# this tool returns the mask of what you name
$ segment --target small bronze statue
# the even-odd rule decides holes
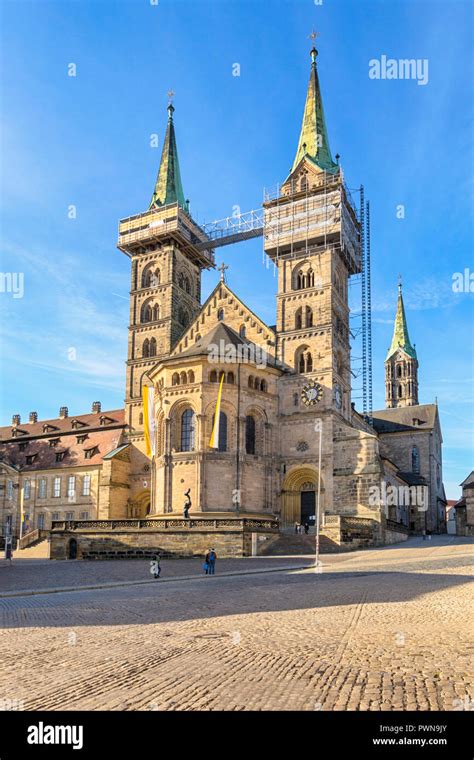
[[[192,503],[190,495],[191,489],[189,489],[185,492],[186,502],[185,500],[183,511],[184,519],[189,519],[189,511],[191,507]]]

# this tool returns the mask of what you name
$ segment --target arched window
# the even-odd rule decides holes
[[[403,389],[401,385],[398,385],[398,398],[402,398],[403,396]]]
[[[304,272],[300,270],[298,273],[297,280],[297,289],[304,289],[305,287],[305,277]]]
[[[184,288],[186,292],[187,293],[189,294],[191,290],[190,283],[190,281],[188,277],[185,277],[184,280]]]
[[[309,269],[307,275],[307,287],[314,287],[314,273],[312,269]]]
[[[179,385],[179,375],[176,371],[172,376],[172,386]]]
[[[295,314],[295,329],[301,329],[302,327],[302,307],[298,308]]]
[[[224,319],[224,309],[220,308],[217,313],[217,318],[219,321],[223,321]]]
[[[411,454],[412,473],[416,474],[420,474],[420,459],[419,450],[417,446],[413,446]]]
[[[306,327],[312,327],[313,325],[313,314],[312,310],[310,306],[306,306],[305,313]]]
[[[142,308],[141,320],[143,324],[144,323],[152,321],[152,308],[150,304],[145,304]]]
[[[301,191],[306,191],[308,187],[308,181],[306,177],[307,176],[303,176],[301,180],[300,187]]]
[[[157,304],[156,303],[153,307],[153,321],[157,321],[159,318],[159,305]]]
[[[253,376],[249,376],[248,381],[248,387],[250,388],[254,388],[254,378]]]
[[[182,371],[180,374],[180,384],[186,384],[187,380],[187,375],[185,371]]]
[[[239,336],[242,338],[246,338],[246,327],[245,325],[241,325],[239,329]]]
[[[209,381],[213,383],[216,383],[217,381],[217,372],[216,370],[212,370],[210,373],[209,377]]]
[[[194,383],[195,381],[195,376],[193,371],[191,369],[188,373],[188,383]]]
[[[305,371],[305,362],[304,353],[301,353],[299,359],[298,365],[298,369],[299,373],[304,373]]]
[[[183,412],[181,420],[181,442],[180,451],[193,451],[195,443],[195,415],[193,410],[188,408]]]
[[[255,455],[256,426],[255,419],[252,415],[246,416],[245,439],[246,453],[248,454]]]
[[[183,273],[180,273],[178,277],[178,283],[180,287],[184,289],[184,277]]]
[[[218,450],[218,451],[223,452],[227,451],[227,415],[222,411],[220,412],[219,423]],[[213,417],[213,426],[214,422],[215,415]]]
[[[229,384],[234,384],[235,380],[234,377],[234,373],[231,371],[227,373],[226,382]]]
[[[150,343],[148,339],[144,339],[146,340],[143,343],[142,352],[142,356],[145,357],[149,357],[150,355]]]
[[[306,372],[312,372],[313,370],[313,364],[312,357],[311,353],[308,352],[306,355]]]
[[[157,343],[155,338],[153,336],[150,341],[149,356],[152,357],[156,356],[157,350]]]
[[[397,377],[400,378],[402,377],[402,369],[401,365],[397,365]]]
[[[266,392],[267,390],[267,384],[265,380],[263,379],[262,378],[260,385],[260,389],[262,392]]]

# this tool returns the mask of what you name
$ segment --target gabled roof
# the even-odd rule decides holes
[[[382,433],[401,432],[410,430],[415,431],[433,429],[437,422],[438,408],[436,404],[426,404],[422,405],[417,405],[379,410],[372,412],[373,426],[377,433]]]
[[[474,470],[471,471],[471,472],[466,478],[460,485],[461,487],[465,487],[469,486],[469,487],[473,486],[474,488]]]
[[[195,317],[188,327],[185,333],[179,339],[171,352],[171,356],[180,355],[184,352],[179,347],[187,338],[191,339],[191,332],[198,330],[198,332],[205,328],[205,323],[209,306],[216,296],[222,292],[235,301],[239,306],[245,312],[258,324],[262,331],[266,331],[275,337],[275,329],[270,327],[253,312],[235,293],[227,284],[226,282],[221,280],[217,284],[202,306],[199,313]],[[204,316],[204,322],[201,322],[201,316]],[[197,324],[199,320],[199,329]]]
[[[187,357],[205,355],[210,355],[214,346],[223,354],[223,361],[225,356],[225,352],[228,346],[236,347],[239,360],[246,360],[246,356],[250,357],[248,362],[253,363],[251,356],[255,356],[254,344],[251,341],[241,338],[237,332],[223,321],[217,324],[207,333],[197,341],[194,345],[180,353],[178,357]],[[272,355],[265,352],[265,363],[270,366],[277,366],[275,359]],[[258,347],[261,353],[262,348]]]
[[[74,435],[84,435],[95,429],[104,430],[119,426],[125,427],[125,416],[123,409],[95,412],[72,417],[70,416],[46,420],[42,420],[32,423],[26,422],[16,427],[22,434],[16,438],[12,435],[13,425],[0,427],[0,443],[6,441],[14,441],[22,443],[30,439],[39,437],[46,438],[56,438],[67,433]],[[109,424],[100,426],[100,417],[110,420]],[[72,424],[75,420],[80,424],[76,430]],[[44,426],[48,426],[47,431],[43,430]]]

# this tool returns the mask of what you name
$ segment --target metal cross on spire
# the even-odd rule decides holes
[[[224,283],[226,282],[225,276],[225,272],[229,267],[222,262],[222,263],[218,269],[220,272],[220,281]]]
[[[315,31],[314,28],[313,29],[310,35],[308,35],[308,38],[312,40],[314,44],[316,39],[319,35],[320,37],[320,32]]]

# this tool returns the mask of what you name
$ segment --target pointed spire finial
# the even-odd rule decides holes
[[[400,295],[402,291],[402,277],[400,273],[398,276],[398,291]]]
[[[175,94],[175,92],[171,89],[167,91],[168,101],[168,107],[167,105],[168,115],[169,121],[172,121],[173,115],[173,113],[175,109],[173,105],[173,98]]]
[[[220,281],[224,283],[226,282],[225,273],[225,272],[229,267],[229,266],[224,264],[224,262],[223,261],[219,268],[218,269],[220,272]]]
[[[311,33],[311,34],[307,37],[313,41],[313,46],[310,52],[312,63],[314,66],[316,64],[316,60],[318,53],[318,51],[315,46],[315,42],[316,38],[320,35],[320,32],[318,32],[313,29]]]

